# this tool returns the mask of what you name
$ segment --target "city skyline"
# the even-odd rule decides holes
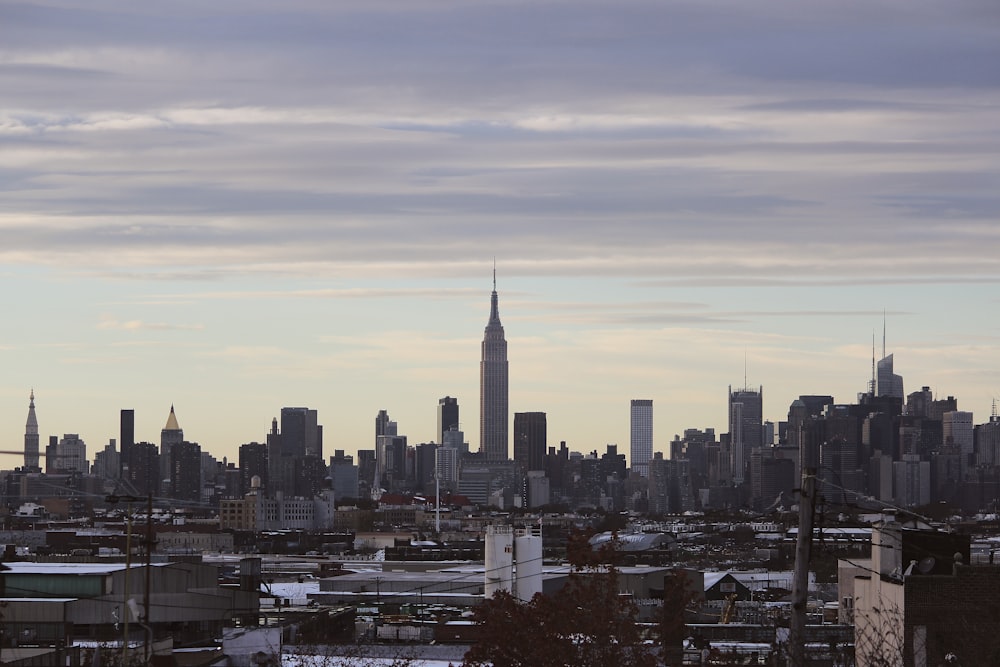
[[[686,428],[727,428],[727,386],[768,386],[763,418],[779,421],[799,394],[832,394],[839,403],[853,402],[872,377],[873,332],[883,333],[907,394],[927,385],[984,423],[1000,390],[999,256],[1000,98],[1000,22],[993,8],[971,0],[923,4],[739,2],[442,3],[438,0],[140,5],[104,0],[81,6],[24,2],[3,11],[0,128],[0,270],[7,285],[0,295],[0,435],[13,451],[23,444],[29,391],[35,391],[40,436],[79,433],[93,453],[118,436],[121,409],[135,409],[135,441],[155,442],[173,403],[187,439],[235,462],[240,444],[263,441],[283,406],[309,406],[320,414],[326,453],[371,448],[371,418],[385,408],[413,444],[435,439],[438,400],[457,397],[465,439],[478,450],[480,347],[494,258],[509,356],[509,412],[546,412],[549,444],[564,440],[576,451],[629,450],[629,400],[646,397],[656,405],[655,452]],[[2,455],[0,468],[19,466],[24,457]]]

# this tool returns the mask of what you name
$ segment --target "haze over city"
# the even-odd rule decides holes
[[[7,284],[0,297],[0,432],[11,450],[22,445],[29,390],[34,388],[41,435],[81,434],[93,453],[118,436],[119,409],[135,409],[137,439],[156,440],[173,403],[186,436],[220,458],[263,436],[283,405],[318,409],[326,453],[372,447],[374,415],[385,408],[413,444],[434,439],[437,399],[457,396],[467,441],[478,449],[479,358],[495,264],[499,307],[509,346],[511,412],[546,411],[549,440],[583,452],[628,442],[629,399],[654,399],[656,452],[687,427],[726,428],[728,386],[763,386],[764,418],[778,421],[798,394],[830,394],[847,403],[866,388],[883,334],[908,393],[927,385],[985,422],[1000,388],[998,177],[1000,173],[1000,9],[987,2],[847,3],[737,2],[384,2],[236,2],[139,6],[118,2],[26,2],[0,8],[0,266]]]

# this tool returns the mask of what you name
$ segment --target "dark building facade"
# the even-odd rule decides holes
[[[514,414],[514,461],[519,464],[523,471],[538,471],[545,470],[545,457],[547,449],[547,418],[545,412],[523,412]]]
[[[241,445],[239,451],[240,487],[240,495],[244,495],[250,492],[252,479],[256,476],[260,479],[261,489],[269,489],[268,480],[269,471],[268,466],[268,454],[266,444],[253,442]]]
[[[457,398],[447,396],[439,399],[437,411],[437,438],[436,442],[439,444],[444,444],[444,434],[451,430],[457,430],[460,428],[459,411],[459,406]]]
[[[202,465],[201,448],[197,443],[182,441],[173,445],[170,455],[171,459],[170,494],[172,498],[192,502],[199,502],[201,498],[202,474]]]
[[[135,442],[135,414],[133,409],[122,409],[120,412],[120,421],[119,444],[121,475],[125,476],[125,470],[128,465],[131,450]]]

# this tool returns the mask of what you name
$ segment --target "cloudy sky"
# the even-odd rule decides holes
[[[827,393],[850,403],[870,378],[873,334],[880,354],[883,324],[907,393],[927,385],[987,422],[993,397],[1000,397],[1000,5],[993,0],[762,1],[724,0],[271,0],[147,3],[54,1],[0,4],[0,424],[7,449],[21,448],[29,390],[35,388],[41,435],[80,433],[92,453],[117,435],[119,409],[136,409],[137,438],[157,441],[172,403],[186,435],[219,457],[235,457],[239,443],[262,439],[282,405],[318,408],[327,452],[371,447],[375,413],[385,408],[413,444],[433,439],[439,397],[458,396],[466,439],[478,448],[478,362],[495,261],[501,312],[509,343],[511,411],[547,411],[550,440],[583,452],[628,442],[628,399],[653,398],[657,451],[686,427],[726,429],[726,387],[763,385],[765,417],[781,421],[798,394]]]

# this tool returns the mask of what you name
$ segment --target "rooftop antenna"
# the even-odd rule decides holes
[[[992,407],[991,416],[994,420],[998,417],[997,406],[997,400],[994,396],[992,402]]]
[[[886,355],[886,312],[884,308],[883,313],[883,342],[882,349],[883,359]]]
[[[875,394],[877,381],[876,380],[876,351],[875,330],[873,330],[872,339],[872,374],[870,382],[870,392],[873,396]]]
[[[744,356],[744,391],[748,391],[749,389],[748,381],[747,376],[747,349],[745,345]]]
[[[496,289],[496,259],[494,255],[493,262],[493,290],[495,293]]]

